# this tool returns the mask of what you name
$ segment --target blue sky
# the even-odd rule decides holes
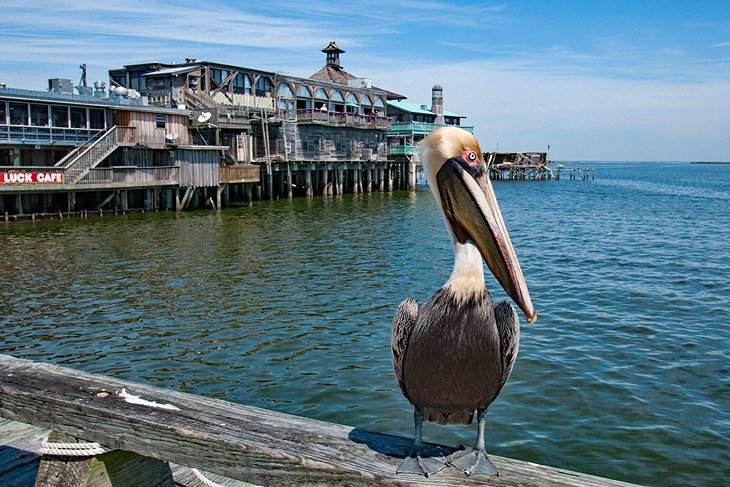
[[[0,44],[0,80],[13,87],[45,89],[48,77],[79,78],[78,64],[87,62],[90,82],[107,79],[107,69],[144,61],[181,62],[190,57],[307,77],[321,67],[325,57],[319,50],[333,39],[347,52],[341,56],[343,67],[354,75],[371,78],[375,85],[406,95],[411,102],[430,103],[430,88],[437,83],[443,85],[446,108],[466,115],[485,150],[544,150],[549,143],[553,160],[730,160],[730,1],[598,1],[421,1],[411,0],[328,2],[318,0],[269,2],[150,0],[49,2],[4,0]]]

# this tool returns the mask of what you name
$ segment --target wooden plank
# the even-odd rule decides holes
[[[56,430],[85,440],[98,442],[108,448],[124,450],[262,485],[342,484],[355,485],[483,485],[486,480],[492,485],[551,486],[563,485],[578,486],[629,485],[600,478],[500,457],[492,457],[501,472],[502,477],[470,478],[450,467],[428,478],[395,474],[397,466],[410,449],[412,439],[370,432],[359,429],[183,393],[82,372],[67,368],[0,355],[0,416]],[[122,391],[149,402],[136,401]],[[443,446],[444,453],[449,454],[454,450]]]

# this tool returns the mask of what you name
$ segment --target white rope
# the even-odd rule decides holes
[[[40,452],[42,455],[63,456],[93,456],[105,453],[109,451],[97,443],[76,443],[50,442],[45,439],[42,443],[42,447]]]
[[[226,486],[216,483],[210,480],[203,475],[199,470],[195,468],[191,468],[192,473],[193,473],[198,480],[208,487],[226,487]]]

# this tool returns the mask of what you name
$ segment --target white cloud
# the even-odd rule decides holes
[[[510,9],[502,5],[464,6],[443,1],[394,0],[380,5],[365,0],[337,4],[320,0],[279,2],[275,11],[266,5],[206,3],[185,0],[106,2],[83,0],[66,3],[6,0],[3,6],[5,34],[0,39],[0,78],[12,86],[43,89],[47,77],[78,78],[78,63],[88,63],[90,80],[107,79],[107,69],[144,61],[178,62],[191,57],[307,77],[322,65],[321,48],[333,39],[348,52],[342,63],[353,74],[372,78],[376,85],[407,95],[410,101],[428,103],[432,84],[444,84],[447,107],[468,116],[485,148],[517,150],[541,150],[548,145],[562,150],[554,157],[612,159],[730,159],[728,143],[730,128],[730,62],[708,52],[701,56],[684,47],[641,44],[620,34],[594,38],[591,45],[562,43],[522,44],[520,36],[506,42],[460,36],[428,37],[428,30],[437,26],[480,34],[496,24],[508,27],[517,20],[509,17]],[[729,47],[730,42],[719,42],[714,47]]]
[[[550,144],[555,158],[573,159],[634,160],[691,160],[699,157],[710,160],[730,160],[730,81],[712,81],[693,83],[680,83],[652,80],[637,80],[514,69],[508,64],[492,62],[477,61],[448,64],[414,66],[400,71],[371,67],[369,72],[378,85],[409,96],[411,102],[430,103],[431,85],[438,83],[444,86],[445,107],[469,117],[464,122],[473,126],[483,148],[509,150],[544,150]]]

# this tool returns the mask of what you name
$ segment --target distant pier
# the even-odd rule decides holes
[[[567,173],[569,180],[581,180],[586,181],[595,179],[595,170],[591,168],[587,169],[575,168],[565,168],[560,162],[553,169],[552,162],[548,160],[546,152],[486,152],[484,157],[489,169],[490,180],[542,180],[561,179],[561,173]]]

